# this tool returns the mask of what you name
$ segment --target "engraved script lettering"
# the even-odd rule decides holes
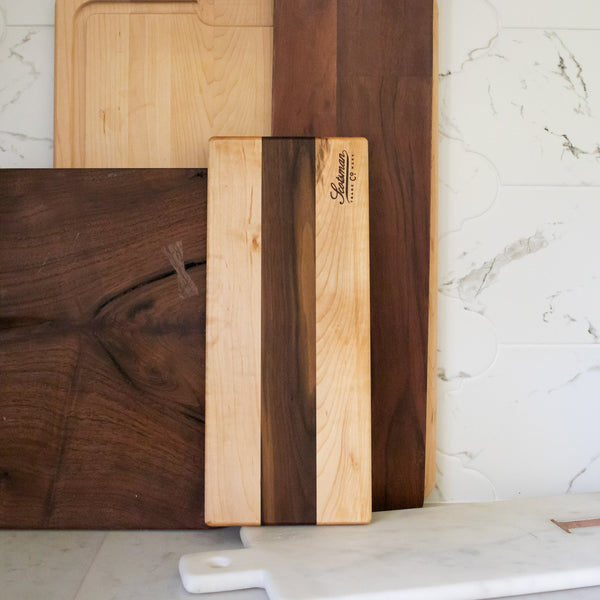
[[[330,194],[331,199],[338,200],[340,204],[352,201],[349,195],[349,181],[356,181],[356,175],[350,172],[350,162],[348,152],[344,149],[338,156],[338,172],[334,181],[330,185],[331,189]]]

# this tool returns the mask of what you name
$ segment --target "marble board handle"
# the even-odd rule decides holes
[[[267,563],[260,558],[261,553],[251,549],[240,549],[216,553],[214,552],[196,553],[182,556],[179,562],[179,571],[184,588],[189,593],[207,593],[242,590],[252,588],[262,588],[268,591],[268,573],[262,565]]]

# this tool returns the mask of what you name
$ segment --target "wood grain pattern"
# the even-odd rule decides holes
[[[2,294],[0,309],[0,528],[203,528],[204,345],[206,194],[206,172],[201,170],[68,170],[1,170],[0,175],[0,287]]]
[[[317,523],[365,523],[371,519],[371,449],[370,378],[369,254],[368,144],[365,139],[348,139],[332,138],[315,140],[316,168],[316,224],[315,228],[316,264],[316,323]]]
[[[206,520],[209,525],[232,524],[231,516],[235,515],[235,524],[261,524],[261,379],[257,375],[261,368],[261,141],[256,139],[211,140],[208,216],[207,330],[206,391]]]
[[[224,138],[211,141],[209,200],[207,367],[207,410],[206,511],[208,523],[238,524],[255,520],[256,484],[260,485],[258,523],[267,524],[366,523],[371,516],[368,170],[367,140],[361,139],[267,138]],[[260,470],[256,470],[257,437],[260,441]]]
[[[273,92],[272,117],[273,135],[284,136],[335,136],[337,128],[337,0],[297,0],[289,2],[275,0],[274,4],[273,55]]]
[[[432,89],[431,183],[430,249],[429,300],[427,400],[425,466],[424,494],[426,498],[433,490],[436,482],[437,418],[437,387],[438,291],[438,166],[439,88],[439,55],[438,32],[439,18],[437,0],[434,1]]]
[[[369,141],[370,187],[370,218],[373,470],[373,508],[379,510],[415,507],[423,504],[425,484],[426,452],[433,453],[435,429],[426,427],[426,420],[435,416],[433,393],[428,394],[428,354],[435,346],[428,338],[430,292],[433,63],[434,32],[433,1],[424,2],[375,0],[371,2],[300,0],[292,4],[276,0],[274,14],[273,135],[316,135],[365,136]],[[308,97],[312,106],[325,107],[335,99],[335,110],[324,110],[318,119],[303,108]]]
[[[206,167],[208,160],[208,139],[214,135],[269,135],[270,129],[272,61],[272,0],[206,0],[146,1],[56,0],[55,77],[55,167]]]
[[[316,523],[316,429],[315,260],[315,140],[264,138],[262,142],[263,164],[262,215],[262,405],[261,422],[262,440],[262,520],[263,524]]]

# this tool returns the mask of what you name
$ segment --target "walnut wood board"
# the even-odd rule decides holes
[[[206,236],[206,170],[0,170],[0,528],[182,529],[203,527],[205,250]]]
[[[369,141],[371,298],[373,510],[385,510],[420,506],[435,480],[435,439],[437,204],[436,138],[437,108],[437,28],[434,1],[380,0],[365,2],[358,0],[300,0],[293,2],[274,0],[273,136],[365,136]]]
[[[272,0],[194,0],[146,1],[57,0],[55,39],[55,142],[54,167],[130,168],[139,167],[207,167],[208,141],[212,135],[269,135],[271,115],[272,47]]]
[[[366,523],[371,517],[369,256],[368,205],[368,152],[365,138],[217,138],[210,142],[208,202],[206,396],[206,520],[210,525],[257,524]]]

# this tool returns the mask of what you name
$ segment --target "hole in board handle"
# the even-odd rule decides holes
[[[207,560],[208,565],[213,568],[222,568],[230,566],[231,562],[230,558],[223,556],[214,556]]]

